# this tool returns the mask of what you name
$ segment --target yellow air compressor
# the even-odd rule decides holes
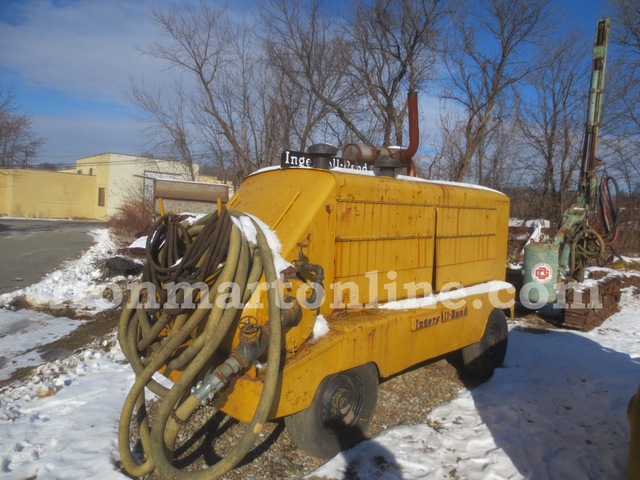
[[[378,381],[426,360],[460,349],[469,372],[486,379],[503,363],[507,346],[506,311],[512,308],[515,290],[505,281],[509,198],[496,191],[470,185],[431,181],[395,174],[401,167],[410,169],[418,123],[411,123],[411,147],[406,150],[348,146],[339,158],[336,149],[324,144],[312,146],[307,153],[284,151],[280,165],[247,176],[227,206],[190,225],[162,216],[147,242],[147,261],[142,281],[120,317],[119,340],[137,378],[126,400],[120,422],[119,441],[122,466],[136,477],[157,470],[163,478],[216,478],[240,462],[253,445],[266,420],[283,417],[290,437],[300,448],[318,457],[329,458],[361,438],[375,411]],[[171,464],[177,435],[195,410],[208,403],[247,425],[244,436],[227,456],[204,471],[185,473]],[[145,458],[138,462],[130,451],[130,426],[135,413]],[[161,398],[151,423],[146,412],[146,388]],[[415,96],[410,98],[410,122],[417,120]],[[156,371],[172,381],[170,388],[157,380]]]

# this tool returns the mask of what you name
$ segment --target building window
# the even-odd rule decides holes
[[[95,169],[91,168],[89,170],[89,175],[93,175],[94,174],[94,170]]]
[[[105,205],[105,200],[106,192],[105,188],[99,188],[98,197],[98,206],[104,207]]]
[[[77,172],[77,174],[82,174],[82,169],[78,169]]]

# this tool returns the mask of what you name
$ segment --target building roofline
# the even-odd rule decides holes
[[[139,155],[127,154],[115,152],[103,152],[97,154],[80,157],[77,157],[76,160],[81,160],[100,156],[107,155],[115,155],[128,157],[133,158],[137,158],[149,160],[154,160],[171,161],[175,162],[182,163],[177,160],[173,160],[164,158],[155,157],[151,157],[143,155]]]

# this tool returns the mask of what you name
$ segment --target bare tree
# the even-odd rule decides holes
[[[607,169],[610,174],[617,174],[628,191],[632,191],[640,182],[640,166],[637,161],[640,156],[640,97],[640,2],[636,0],[611,0],[613,11],[611,26],[611,39],[618,46],[617,53],[612,62],[609,62],[608,73],[614,72],[608,76],[604,107],[602,131],[602,142],[607,154]]]
[[[506,119],[499,122],[496,127],[492,129],[490,135],[484,138],[477,151],[474,172],[477,184],[500,190],[516,183],[515,172],[521,167],[516,160],[521,154],[519,138],[515,122]]]
[[[297,0],[267,0],[262,4],[261,15],[266,28],[265,46],[269,62],[282,77],[283,104],[287,104],[295,120],[288,129],[291,142],[305,149],[308,142],[314,142],[314,138],[323,123],[331,123],[328,119],[332,114],[338,117],[351,131],[360,132],[349,116],[350,107],[358,102],[346,94],[342,85],[345,72],[350,55],[347,44],[336,32],[335,21],[331,19],[323,1],[304,2]],[[326,138],[316,140],[330,141],[335,139]]]
[[[558,218],[567,206],[575,172],[580,160],[581,136],[583,129],[588,73],[585,60],[588,50],[580,45],[588,45],[574,33],[568,33],[565,37],[542,45],[536,63],[542,67],[532,71],[527,77],[527,94],[522,96],[518,105],[518,124],[521,132],[525,149],[530,149],[534,153],[528,164],[531,183],[536,185],[536,190],[539,194],[540,205],[534,207],[546,218]]]
[[[450,12],[449,3],[441,0],[404,0],[400,1],[378,0],[371,2],[356,0],[354,4],[352,24],[347,26],[346,37],[353,48],[347,72],[350,90],[355,97],[364,94],[366,113],[376,119],[377,129],[382,132],[382,145],[402,145],[407,91],[425,87],[428,80],[435,78],[435,64],[441,52],[441,33],[442,23]]]
[[[232,21],[225,11],[211,6],[209,2],[203,1],[196,5],[189,4],[179,9],[155,10],[153,16],[161,31],[161,38],[148,49],[148,54],[162,61],[179,79],[169,88],[150,87],[134,80],[127,97],[147,113],[157,146],[192,167],[196,163],[210,162],[224,176],[238,181],[249,173],[273,161],[282,150],[269,129],[279,129],[281,124],[271,121],[275,113],[279,111],[276,80],[265,66],[263,55],[255,36],[255,27],[241,20]]]
[[[531,61],[532,45],[545,30],[547,25],[549,0],[484,0],[480,2],[463,2],[454,22],[455,34],[445,58],[445,65],[448,75],[443,98],[453,102],[454,108],[461,108],[461,127],[456,123],[444,134],[457,144],[448,150],[458,152],[450,161],[454,162],[452,178],[457,181],[464,180],[471,168],[472,160],[485,139],[499,126],[501,120],[496,111],[507,116],[514,91],[526,75],[539,66]],[[454,134],[454,129],[463,135]]]
[[[0,168],[22,167],[27,166],[30,161],[35,157],[39,148],[44,143],[44,139],[37,136],[32,130],[31,119],[26,115],[19,114],[15,95],[12,91],[4,89],[0,85]]]
[[[613,34],[613,38],[616,43],[626,48],[631,55],[630,61],[638,67],[640,64],[640,3],[636,0],[610,0],[614,11],[613,19],[615,27]]]
[[[224,40],[230,43],[230,58],[221,66],[220,75],[201,93],[206,93],[201,100],[207,107],[200,114],[198,123],[202,125],[206,123],[205,116],[210,116],[218,124],[216,129],[230,147],[233,170],[237,181],[257,169],[272,164],[279,156],[284,147],[279,141],[280,119],[284,124],[291,123],[290,119],[282,120],[283,112],[278,108],[283,104],[278,92],[279,83],[271,69],[267,67],[262,49],[255,34],[255,27],[242,22],[233,25],[227,33],[231,37]]]
[[[185,98],[184,88],[181,82],[177,82],[171,87],[167,88],[147,86],[144,82],[137,83],[133,80],[129,91],[124,94],[126,98],[141,109],[150,125],[147,130],[156,151],[165,158],[181,162],[187,165],[192,180],[196,179],[195,166],[196,161],[193,154],[192,137],[189,133],[189,123],[187,119],[188,114]]]
[[[438,0],[404,0],[400,1],[378,0],[371,2],[353,0],[351,15],[341,21],[328,15],[326,2],[319,1],[307,2],[296,0],[269,0],[264,4],[263,17],[268,29],[267,49],[271,63],[302,92],[307,108],[302,119],[308,133],[312,133],[315,128],[333,134],[337,143],[356,141],[366,143],[401,144],[406,108],[406,90],[422,86],[431,73],[437,49],[437,29],[445,14],[445,2]]]
[[[153,15],[161,30],[161,38],[148,49],[148,54],[163,61],[180,80],[162,88],[134,80],[127,97],[145,112],[151,128],[149,134],[161,154],[184,162],[191,166],[209,160],[224,176],[238,180],[255,169],[273,162],[284,148],[323,141],[401,144],[406,110],[406,90],[423,85],[431,73],[437,49],[437,27],[446,14],[443,0],[353,1],[351,16],[336,18],[321,1],[269,0],[263,5],[261,25],[252,25],[231,17],[204,1],[175,10],[156,10]],[[258,44],[256,32],[263,32],[263,42]]]

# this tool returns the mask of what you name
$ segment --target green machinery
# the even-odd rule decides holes
[[[607,187],[613,179],[607,178],[599,185],[595,169],[599,163],[596,156],[601,117],[606,58],[610,23],[609,19],[600,19],[597,25],[593,55],[592,71],[586,127],[577,195],[575,201],[563,214],[560,227],[552,240],[535,242],[526,245],[524,250],[523,285],[526,290],[525,298],[533,304],[554,303],[558,298],[559,286],[572,281],[580,282],[584,280],[585,268],[589,260],[603,258],[609,238],[615,236],[613,214],[608,206],[611,202]],[[598,233],[590,223],[598,211],[605,234]]]

